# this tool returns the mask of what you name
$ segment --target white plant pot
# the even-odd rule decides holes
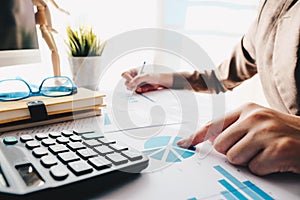
[[[69,61],[71,69],[73,81],[77,87],[83,87],[94,91],[99,89],[99,85],[101,74],[103,70],[101,66],[101,56],[96,56],[92,57],[69,57]]]

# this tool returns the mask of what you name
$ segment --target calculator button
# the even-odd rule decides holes
[[[104,169],[109,168],[112,166],[112,163],[104,158],[102,157],[92,157],[94,158],[90,158],[88,161],[95,169],[100,170]]]
[[[128,159],[120,154],[118,153],[112,153],[114,154],[109,154],[104,157],[113,163],[113,164],[118,165],[124,164],[128,162]]]
[[[62,131],[62,135],[66,136],[64,137],[69,137],[73,135],[73,132],[68,130],[64,130],[66,131]]]
[[[49,135],[51,138],[56,138],[61,136],[61,133],[59,132],[50,132]]]
[[[52,153],[56,155],[56,154],[69,151],[69,150],[66,146],[61,144],[56,144],[58,145],[53,145],[49,147],[49,149]]]
[[[35,138],[39,140],[45,139],[48,138],[48,135],[44,133],[39,133],[35,135]]]
[[[35,157],[38,158],[39,158],[48,154],[48,151],[44,148],[41,147],[33,149],[33,152],[32,152]]]
[[[69,142],[69,139],[65,137],[58,137],[56,140],[57,142],[61,144],[65,144]]]
[[[85,148],[87,147],[80,142],[71,142],[66,145],[72,150],[74,151]]]
[[[32,135],[25,134],[27,135],[22,135],[20,138],[20,139],[22,142],[26,142],[32,140],[33,140],[33,139]]]
[[[64,153],[60,153],[58,154],[58,158],[64,163],[66,163],[78,160],[80,159],[79,156],[78,156],[73,152],[66,152]]]
[[[42,140],[42,144],[47,147],[51,145],[54,145],[55,144],[55,140],[48,138],[49,139],[44,139]]]
[[[126,150],[128,151],[123,151],[121,154],[126,157],[131,161],[134,161],[139,160],[143,158],[142,154],[141,154],[138,152],[130,150]]]
[[[29,149],[33,149],[39,147],[40,147],[40,143],[37,141],[27,141],[26,143],[26,147]]]
[[[114,151],[110,148],[106,146],[102,145],[104,146],[99,146],[95,147],[95,150],[102,155],[109,154],[109,153],[113,153]]]
[[[95,139],[90,139],[92,140],[88,140],[84,141],[84,144],[90,147],[99,146],[101,146],[101,143]]]
[[[17,137],[13,136],[8,136],[4,138],[3,141],[5,144],[10,145],[16,144],[18,141]]]
[[[92,133],[89,133],[82,135],[82,138],[88,140],[88,139],[92,139],[103,138],[104,136],[102,132],[96,132]]]
[[[117,142],[115,140],[111,140],[106,138],[99,138],[101,139],[97,139],[103,144],[113,144]]]
[[[77,153],[77,154],[83,158],[83,159],[87,159],[93,157],[98,156],[98,152],[97,154],[94,150],[90,149],[80,149],[82,150],[78,150]]]
[[[91,173],[93,170],[93,168],[88,164],[84,161],[80,160],[81,161],[77,161],[68,163],[68,166],[74,174],[80,176],[78,175],[88,174],[86,173]]]
[[[57,164],[58,160],[57,161],[56,157],[49,155],[48,156],[44,156],[41,158],[41,162],[44,166],[45,167],[50,167]]]
[[[81,135],[87,133],[92,133],[96,131],[94,129],[84,128],[82,129],[78,128],[80,129],[75,129],[72,131],[76,134]]]
[[[82,141],[81,137],[76,135],[72,135],[70,138],[71,141],[74,142],[78,142]]]
[[[109,146],[116,151],[121,151],[128,150],[128,146],[121,145],[117,144],[113,144],[109,145]]]
[[[50,173],[52,177],[56,180],[62,180],[66,179],[69,174],[69,172],[65,166],[55,165],[57,166],[52,166],[50,169]]]

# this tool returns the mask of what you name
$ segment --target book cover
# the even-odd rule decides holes
[[[84,88],[78,88],[78,92],[76,94],[67,96],[59,97],[51,97],[39,96],[27,98],[22,100],[6,102],[0,102],[0,124],[8,123],[23,120],[30,119],[30,113],[27,104],[28,102],[37,101],[42,101],[45,105],[47,112],[48,116],[77,111],[87,110],[92,108],[104,106],[103,101],[105,94],[96,91],[92,91]]]

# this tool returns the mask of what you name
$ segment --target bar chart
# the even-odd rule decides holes
[[[254,184],[250,181],[249,180],[241,182],[234,176],[220,165],[217,165],[213,167],[216,171],[224,177],[224,179],[222,179],[218,180],[219,184],[220,184],[226,189],[223,191],[221,191],[221,194],[225,199],[230,200],[238,199],[239,200],[245,200],[249,199],[260,200],[264,199],[265,200],[273,200],[274,198],[272,197],[260,188]]]
[[[248,180],[240,181],[237,177],[233,175],[234,173],[235,172],[231,173],[223,167],[219,165],[216,165],[212,167],[217,173],[213,184],[217,183],[220,184],[221,188],[225,188],[220,190],[216,194],[206,198],[211,199],[216,199],[237,200],[249,200],[247,199],[256,200],[272,200],[276,199],[274,198],[267,192],[250,181]],[[202,197],[200,198],[194,197],[187,198],[187,200],[207,199]],[[221,179],[220,177],[221,174]]]

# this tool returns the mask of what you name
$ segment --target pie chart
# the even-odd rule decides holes
[[[177,143],[180,139],[183,139],[180,137],[164,136],[158,136],[160,137],[155,137],[148,140],[144,143],[144,149],[143,153],[147,155],[151,158],[157,160],[167,162],[169,163],[174,162],[180,162],[194,155],[196,147],[192,147],[188,149],[185,149],[178,146]]]

